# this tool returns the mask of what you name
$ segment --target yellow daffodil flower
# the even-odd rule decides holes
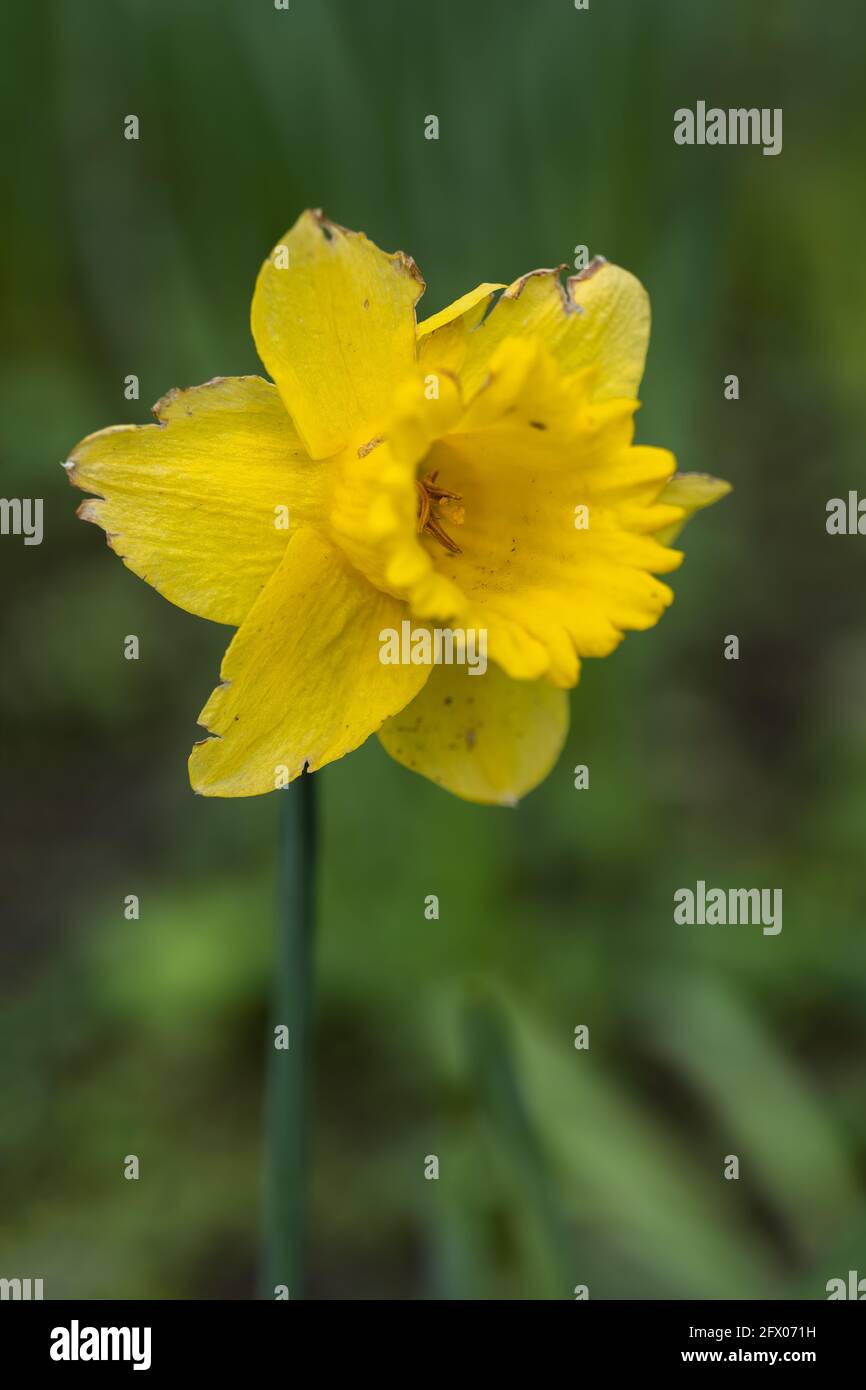
[[[425,285],[411,258],[385,254],[364,236],[307,211],[261,268],[251,306],[254,341],[274,384],[256,376],[221,378],[164,396],[154,408],[157,424],[106,429],[79,443],[66,464],[72,483],[90,493],[78,515],[99,525],[127,566],[180,608],[238,629],[225,654],[219,683],[199,719],[212,736],[195,745],[189,762],[192,787],[203,795],[242,796],[267,792],[345,755],[376,733],[391,756],[469,801],[511,804],[546,777],[561,750],[568,724],[568,689],[578,681],[581,658],[608,656],[628,630],[653,627],[673,596],[656,576],[676,569],[683,556],[668,546],[689,513],[722,497],[728,486],[703,475],[677,475],[669,451],[633,445],[633,422],[651,320],[646,292],[630,273],[598,259],[563,286],[559,270],[534,271],[507,287],[485,283],[417,326],[414,306]],[[418,662],[414,636],[446,631],[483,634],[489,667],[440,664]],[[383,634],[403,632],[408,620],[414,641],[408,659],[383,660]]]

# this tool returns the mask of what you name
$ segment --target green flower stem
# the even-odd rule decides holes
[[[265,1217],[262,1297],[273,1300],[277,1286],[286,1285],[291,1299],[304,1297],[307,1189],[306,1178],[308,1141],[313,999],[313,944],[315,911],[316,821],[314,777],[305,773],[280,794],[276,927],[271,1028],[268,1039],[264,1213]],[[275,1029],[282,1024],[289,1029],[288,1049],[275,1047]]]

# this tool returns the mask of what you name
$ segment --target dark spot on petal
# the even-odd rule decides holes
[[[533,421],[529,421],[530,426],[535,429],[540,430],[546,430],[547,426],[543,422]]]

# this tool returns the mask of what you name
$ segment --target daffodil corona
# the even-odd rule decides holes
[[[669,545],[690,513],[724,496],[728,486],[704,475],[678,475],[670,452],[633,444],[633,420],[649,335],[648,297],[632,275],[598,258],[564,285],[559,270],[534,271],[509,286],[485,283],[419,324],[414,307],[425,285],[412,259],[384,253],[366,238],[307,211],[264,262],[251,304],[253,338],[274,384],[259,377],[221,378],[164,396],[154,409],[157,424],[106,429],[79,443],[66,465],[72,482],[90,494],[78,514],[100,525],[127,566],[180,608],[238,629],[225,654],[219,683],[199,718],[212,736],[195,745],[189,762],[192,787],[205,795],[240,796],[267,793],[354,750],[374,732],[395,759],[470,801],[511,804],[548,775],[568,731],[568,689],[577,683],[582,658],[608,656],[628,631],[653,627],[673,597],[660,575],[676,569],[683,556]],[[382,633],[403,631],[404,621],[422,629],[483,633],[490,661],[479,680],[466,664],[381,660]]]

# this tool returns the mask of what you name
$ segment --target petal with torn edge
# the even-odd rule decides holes
[[[321,212],[305,212],[265,261],[258,276],[252,307],[252,328],[258,353],[277,385],[284,402],[312,458],[328,457],[350,444],[361,445],[380,429],[395,385],[415,366],[415,304],[425,285],[413,261],[402,253],[386,254],[364,236],[331,223]]]
[[[559,269],[532,271],[507,288],[485,320],[470,335],[460,379],[468,396],[483,384],[491,357],[500,343],[509,336],[532,336],[541,338],[565,374],[573,374],[589,367],[595,370],[594,396],[599,400],[636,397],[643,373],[650,332],[650,308],[647,293],[634,275],[597,257],[585,270],[562,285]]]
[[[219,378],[197,387],[170,392],[153,407],[158,424],[116,426],[88,436],[74,449],[66,466],[72,484],[99,496],[83,501],[77,514],[105,529],[108,542],[130,569],[173,603],[206,619],[238,626],[282,558],[290,528],[319,518],[322,469],[306,455],[274,386],[260,377]]]

